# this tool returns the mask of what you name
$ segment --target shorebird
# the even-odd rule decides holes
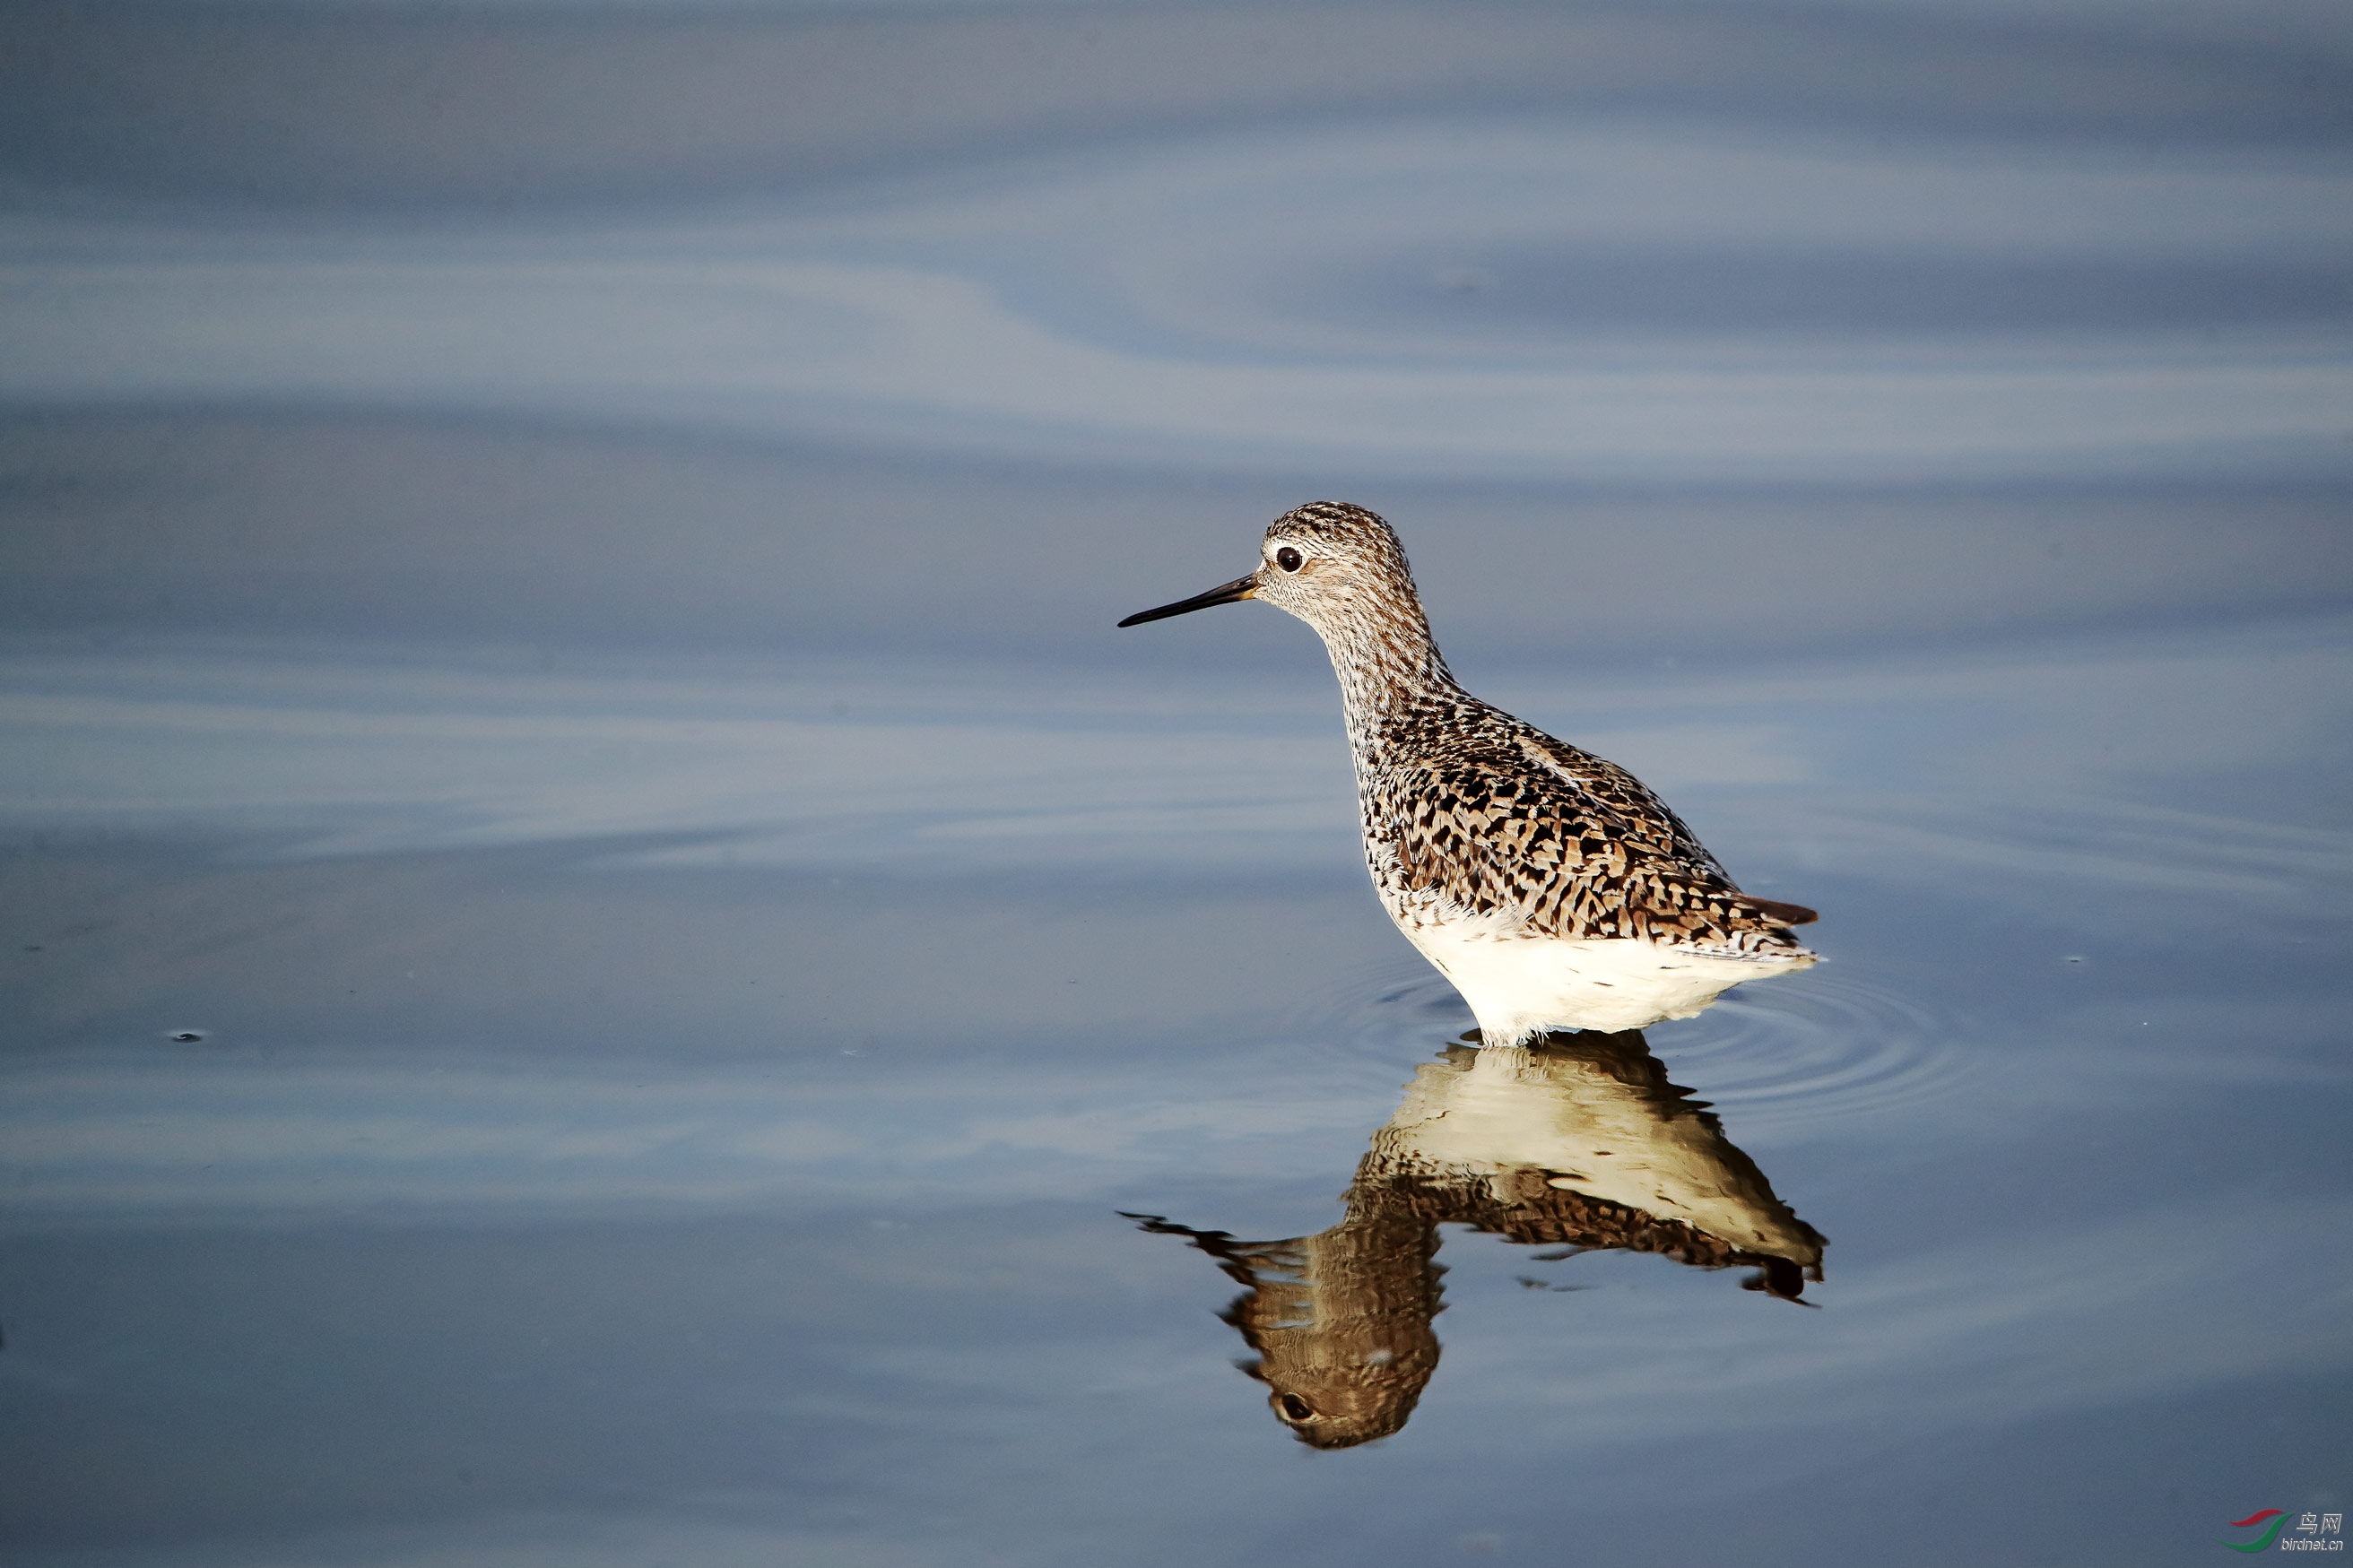
[[[1552,1030],[1623,1030],[1695,1015],[1734,984],[1802,969],[1818,961],[1788,929],[1815,920],[1813,910],[1742,892],[1685,825],[1632,774],[1474,698],[1456,683],[1434,643],[1400,542],[1381,517],[1351,503],[1313,502],[1278,518],[1265,532],[1258,568],[1228,584],[1121,620],[1124,627],[1244,599],[1263,599],[1305,622],[1321,636],[1339,679],[1355,766],[1366,862],[1384,906],[1401,931],[1470,1003],[1486,1046],[1509,1047]]]

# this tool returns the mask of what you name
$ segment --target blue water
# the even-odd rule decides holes
[[[9,1561],[47,1565],[1424,1563],[2208,1562],[2255,1510],[2342,1511],[2348,1449],[2353,700],[2353,37],[2330,7],[1896,5],[1847,7],[534,7],[21,8],[0,57],[0,1406]],[[1436,1186],[1387,1258],[1427,1383],[1392,1436],[1329,1453],[1296,1442],[1244,1371],[1282,1251],[1369,1213],[1358,1164],[1472,1021],[1366,886],[1333,682],[1311,635],[1262,605],[1115,632],[1118,617],[1233,577],[1277,511],[1326,495],[1381,510],[1411,551],[1441,644],[1471,689],[1645,777],[1754,892],[1820,909],[1820,965],[1578,1059],[1827,1241],[1797,1303],[1747,1289],[1763,1259],[1535,1235]]]

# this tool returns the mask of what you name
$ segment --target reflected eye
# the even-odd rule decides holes
[[[1314,1420],[1317,1414],[1307,1402],[1294,1394],[1282,1394],[1277,1400],[1278,1412],[1287,1420],[1293,1422],[1304,1422]]]
[[[1296,573],[1303,563],[1303,557],[1296,548],[1286,546],[1277,551],[1275,557],[1276,564],[1286,573]]]

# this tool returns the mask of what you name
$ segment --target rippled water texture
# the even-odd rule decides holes
[[[2353,37],[2337,5],[1882,1],[1848,6],[16,6],[0,18],[0,1538],[11,1564],[424,1568],[711,1564],[2212,1562],[2284,1509],[2280,1539],[2341,1539],[2353,1366],[2348,935],[2353,935]],[[1656,786],[1751,892],[1818,908],[1820,965],[1644,1032],[1472,1050],[1469,1009],[1388,924],[1366,883],[1331,673],[1304,629],[1257,604],[1114,632],[1117,618],[1235,576],[1276,512],[1328,495],[1390,517],[1464,684]]]

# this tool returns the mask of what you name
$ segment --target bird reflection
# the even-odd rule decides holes
[[[1593,1250],[1645,1251],[1700,1268],[1752,1268],[1744,1288],[1799,1304],[1806,1281],[1820,1279],[1824,1238],[1777,1197],[1758,1167],[1726,1138],[1706,1104],[1670,1081],[1640,1032],[1544,1035],[1525,1047],[1479,1049],[1456,1044],[1422,1068],[1358,1166],[1341,1222],[1314,1236],[1254,1243],[1132,1214],[1146,1231],[1186,1237],[1247,1289],[1223,1313],[1257,1355],[1241,1369],[1268,1385],[1272,1413],[1301,1439],[1319,1448],[1342,1448],[1391,1435],[1405,1426],[1440,1355],[1431,1321],[1442,1308],[1438,1226],[1459,1223],[1521,1243],[1551,1247],[1547,1260]]]

